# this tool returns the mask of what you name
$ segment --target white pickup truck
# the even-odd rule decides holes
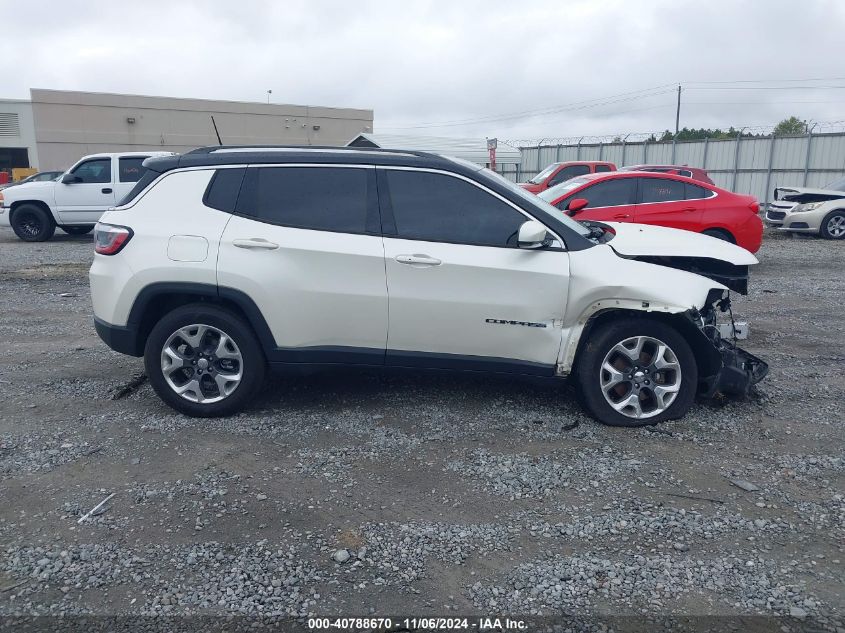
[[[37,242],[49,240],[53,235],[57,226],[70,235],[82,235],[91,231],[101,215],[109,208],[115,206],[135,185],[141,178],[145,170],[142,165],[145,159],[152,156],[172,155],[172,152],[126,152],[95,154],[83,157],[56,181],[26,183],[0,191],[0,225],[11,226],[17,236],[24,241]]]

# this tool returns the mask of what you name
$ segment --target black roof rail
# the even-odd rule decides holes
[[[243,145],[220,145],[199,147],[184,153],[185,155],[194,154],[210,154],[220,150],[252,150],[256,151],[280,149],[295,151],[300,150],[317,150],[367,153],[402,154],[424,157],[440,157],[431,152],[409,149],[341,146],[296,145],[276,144],[263,144],[257,145],[245,144]]]

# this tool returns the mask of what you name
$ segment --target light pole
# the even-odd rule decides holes
[[[267,103],[269,106],[270,102],[270,98],[272,93],[272,90],[267,90]]]

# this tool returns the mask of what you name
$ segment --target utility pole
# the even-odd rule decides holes
[[[679,123],[681,100],[681,91],[682,89],[679,83],[677,91],[677,101],[676,116],[675,133],[675,137],[677,138],[679,130]]]

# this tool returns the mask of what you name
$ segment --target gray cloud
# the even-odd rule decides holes
[[[834,0],[774,0],[750,2],[675,0],[648,1],[466,0],[459,1],[299,0],[272,2],[218,0],[173,2],[148,0],[133,3],[75,2],[50,10],[37,3],[4,8],[0,58],[10,60],[2,77],[1,98],[26,98],[31,87],[262,101],[270,88],[276,102],[374,108],[377,130],[385,131],[434,122],[472,119],[542,109],[680,82],[750,79],[770,80],[845,75],[839,59],[845,15],[845,3]],[[406,133],[537,138],[661,130],[674,126],[674,93],[538,116],[442,127],[402,129]],[[691,84],[683,95],[681,125],[699,127],[770,124],[793,113],[819,121],[844,120],[845,90],[693,90]],[[845,86],[845,80],[824,84]]]

